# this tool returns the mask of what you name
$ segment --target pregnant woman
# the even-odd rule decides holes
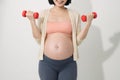
[[[93,19],[93,14],[91,14],[91,13],[87,15],[87,21],[85,26],[81,31],[80,26],[80,17],[79,13],[73,10],[66,8],[65,6],[69,5],[71,2],[71,0],[48,0],[48,1],[50,5],[55,5],[48,9],[44,10],[40,13],[40,17],[38,20],[38,25],[37,25],[35,20],[32,15],[33,15],[33,13],[32,11],[28,11],[27,13],[27,17],[30,21],[30,22],[32,29],[33,36],[41,46],[39,58],[39,72],[40,80],[77,80],[77,66],[76,61],[78,58],[79,57],[77,48],[78,46],[85,37],[86,37],[92,21]]]

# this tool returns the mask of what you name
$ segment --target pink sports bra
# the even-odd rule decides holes
[[[58,32],[70,34],[72,33],[72,26],[70,22],[47,22],[47,32],[46,30],[47,34]]]

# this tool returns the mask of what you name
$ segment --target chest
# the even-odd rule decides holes
[[[68,13],[61,13],[51,12],[53,13],[49,13],[48,18],[48,20],[46,21],[53,22],[67,22],[65,21],[69,22],[71,21],[70,18],[70,17]]]

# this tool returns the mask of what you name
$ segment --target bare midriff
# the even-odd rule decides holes
[[[72,39],[72,35],[70,34],[63,33],[57,32],[55,33],[47,34],[45,42],[44,54],[48,57],[56,60],[62,60],[67,58],[73,55],[73,48]]]

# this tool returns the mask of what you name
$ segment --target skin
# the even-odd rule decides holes
[[[44,54],[49,57],[53,59],[60,60],[66,59],[67,58],[71,56],[72,56],[73,52],[72,36],[71,34],[62,33],[58,32],[55,33],[49,34],[48,34],[45,41],[45,45]],[[53,0],[55,4],[50,10],[50,14],[48,18],[48,22],[70,22],[69,14],[68,13],[67,8],[64,7],[66,6],[64,6],[67,1],[68,0]],[[27,14],[26,13],[28,19],[29,19],[32,29],[33,37],[37,39],[41,39],[41,33],[37,27],[35,20],[32,15],[33,15],[33,12],[32,11],[28,11]],[[85,26],[78,35],[77,38],[82,40],[86,38],[87,35],[94,15],[91,13],[90,12],[87,16],[87,21]]]

